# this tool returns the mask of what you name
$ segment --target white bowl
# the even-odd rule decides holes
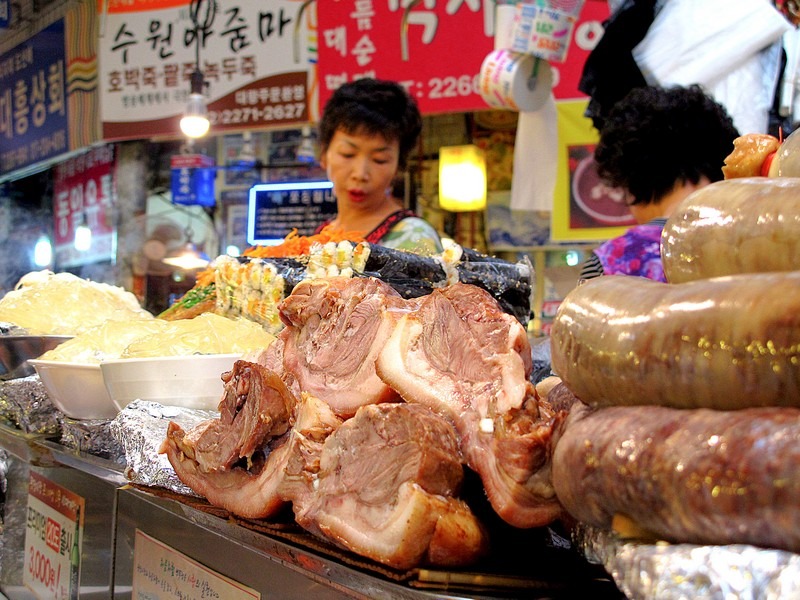
[[[53,404],[66,415],[75,419],[111,419],[117,415],[118,410],[107,391],[104,384],[102,372],[99,365],[34,359],[29,359],[28,363],[33,365],[48,393]]]
[[[106,388],[116,406],[120,410],[136,399],[157,402],[161,404],[206,410],[216,410],[221,398],[223,390],[222,373],[231,370],[234,364],[241,356],[237,354],[215,354],[211,355],[201,355],[119,359],[106,361],[100,365]]]

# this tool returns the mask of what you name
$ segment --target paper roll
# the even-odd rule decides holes
[[[514,26],[517,10],[515,4],[497,4],[495,12],[495,21],[494,50],[503,49],[511,49],[514,37]]]
[[[553,74],[548,62],[530,55],[517,53],[501,49],[490,52],[482,63],[479,79],[480,96],[492,107],[521,111],[535,111],[542,107],[552,92]]]

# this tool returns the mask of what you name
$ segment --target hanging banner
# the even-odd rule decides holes
[[[179,123],[190,93],[190,75],[194,71],[199,47],[200,66],[207,84],[206,97],[212,132],[308,123],[308,47],[302,12],[304,4],[297,0],[270,0],[266,2],[225,2],[212,11],[213,0],[202,2],[198,27],[190,17],[188,0],[109,0],[104,35],[100,38],[102,126],[104,139],[111,140],[180,135]]]
[[[319,30],[318,50],[319,54],[318,72],[320,108],[335,89],[345,82],[364,77],[387,79],[402,83],[416,99],[423,114],[479,110],[488,108],[478,92],[477,82],[482,61],[493,48],[494,0],[463,0],[459,1],[425,0],[408,9],[409,1],[343,0],[338,2],[319,2],[317,7]]]
[[[54,247],[55,265],[59,268],[80,266],[114,258],[115,248],[115,230],[113,226],[113,206],[115,194],[114,174],[115,170],[114,145],[94,147],[83,154],[59,164],[55,171],[53,207],[55,220],[54,235]],[[91,245],[88,250],[80,250],[75,247],[75,231],[83,222],[91,229]]]
[[[407,9],[409,3],[398,0],[379,2],[372,0],[341,0],[336,2],[320,2],[317,7],[319,36],[318,53],[319,106],[321,110],[330,94],[343,83],[365,77],[388,79],[402,83],[416,99],[423,114],[485,110],[489,107],[479,93],[479,79],[482,62],[494,48],[495,0],[424,0]],[[553,63],[553,91],[556,99],[586,97],[576,89],[584,60],[602,33],[601,21],[609,15],[605,1],[588,0],[583,8],[574,28],[565,63]]]
[[[25,545],[23,583],[38,598],[80,598],[80,572],[85,504],[84,498],[31,470],[29,482],[27,513],[25,524]]]
[[[70,150],[65,78],[66,69],[64,20],[60,19],[10,51],[0,55],[0,174],[5,173],[53,158]]]

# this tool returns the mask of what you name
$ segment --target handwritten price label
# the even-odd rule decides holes
[[[137,529],[134,547],[134,571],[132,597],[136,599],[153,598],[174,598],[180,600],[260,600],[261,596],[258,592],[218,573]]]
[[[82,528],[83,498],[32,471],[30,475],[25,536],[25,549],[23,582],[37,597],[64,600],[78,597]]]

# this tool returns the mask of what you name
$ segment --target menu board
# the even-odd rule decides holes
[[[247,240],[250,245],[267,245],[277,243],[296,228],[298,235],[312,235],[319,225],[335,216],[337,211],[335,198],[332,191],[333,184],[329,181],[318,181],[314,182],[290,182],[258,184],[250,188],[248,206]]]

